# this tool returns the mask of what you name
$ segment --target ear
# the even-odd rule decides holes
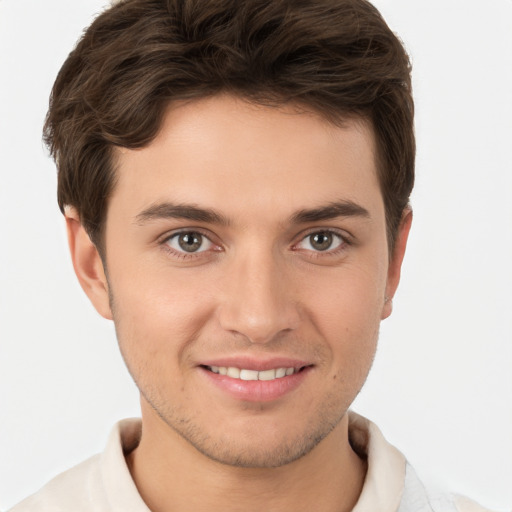
[[[392,300],[399,284],[402,264],[413,217],[411,208],[407,208],[403,214],[398,231],[394,249],[389,262],[384,306],[382,312],[381,319],[387,318],[391,315],[392,309]]]
[[[68,241],[74,270],[81,286],[100,315],[107,319],[113,319],[110,306],[108,284],[102,261],[97,249],[91,240],[81,223],[78,213],[75,208],[66,206],[65,213]]]

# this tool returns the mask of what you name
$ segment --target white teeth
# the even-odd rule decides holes
[[[244,369],[240,369],[235,367],[228,367],[210,366],[209,369],[214,373],[227,376],[236,379],[247,381],[254,380],[269,381],[294,374],[296,371],[294,367],[284,368],[285,367],[260,371]]]
[[[270,380],[274,380],[276,377],[276,370],[272,369],[271,370],[261,371],[260,371],[258,376],[259,380],[263,380],[267,381]]]
[[[227,372],[227,376],[232,378],[239,379],[240,377],[240,369],[233,367],[228,367]]]
[[[280,368],[276,370],[276,378],[281,378],[285,376],[286,374],[286,368]]]
[[[258,380],[258,371],[243,369],[240,372],[240,379],[243,380],[247,381],[252,380]]]

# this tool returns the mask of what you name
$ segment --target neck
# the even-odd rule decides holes
[[[348,416],[344,417],[333,431],[308,454],[293,462],[277,468],[245,468],[229,466],[212,460],[199,452],[160,419],[152,414],[146,414],[143,406],[143,428],[141,440],[137,448],[127,456],[128,465],[139,492],[152,512],[222,511],[227,512],[239,511],[254,512],[265,510],[270,512],[299,511],[340,512],[352,510],[361,492],[366,471],[366,464],[353,452],[348,439]]]

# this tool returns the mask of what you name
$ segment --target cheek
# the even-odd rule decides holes
[[[179,355],[196,336],[209,314],[211,303],[206,293],[198,293],[200,284],[186,276],[167,274],[141,270],[129,274],[131,279],[126,279],[123,275],[113,276],[111,283],[112,306],[118,339],[121,349],[126,357],[141,360],[161,360],[165,356],[168,361],[169,352]]]
[[[381,272],[368,273],[364,267],[354,268],[341,268],[338,272],[315,277],[304,291],[302,296],[306,297],[315,315],[323,318],[322,323],[325,323],[335,329],[341,328],[346,331],[363,330],[367,327],[372,329],[374,324],[380,320],[380,314],[384,300],[385,280],[385,274]]]
[[[382,310],[385,279],[381,272],[368,273],[364,267],[354,268],[346,268],[335,275],[329,275],[310,284],[305,295],[308,303],[306,307],[316,329],[327,342],[333,359],[337,365],[347,365],[363,368],[370,365],[375,352]]]

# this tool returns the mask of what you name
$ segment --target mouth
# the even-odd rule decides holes
[[[257,359],[241,356],[233,356],[225,358],[203,362],[198,367],[208,383],[215,389],[219,389],[224,396],[228,396],[238,401],[249,402],[271,402],[275,400],[282,399],[309,380],[315,365],[307,361],[284,357],[276,357],[272,359]]]
[[[305,370],[309,366],[295,367],[284,367],[262,370],[261,371],[230,366],[213,366],[203,365],[201,366],[212,373],[244,381],[272,381],[297,374]]]

